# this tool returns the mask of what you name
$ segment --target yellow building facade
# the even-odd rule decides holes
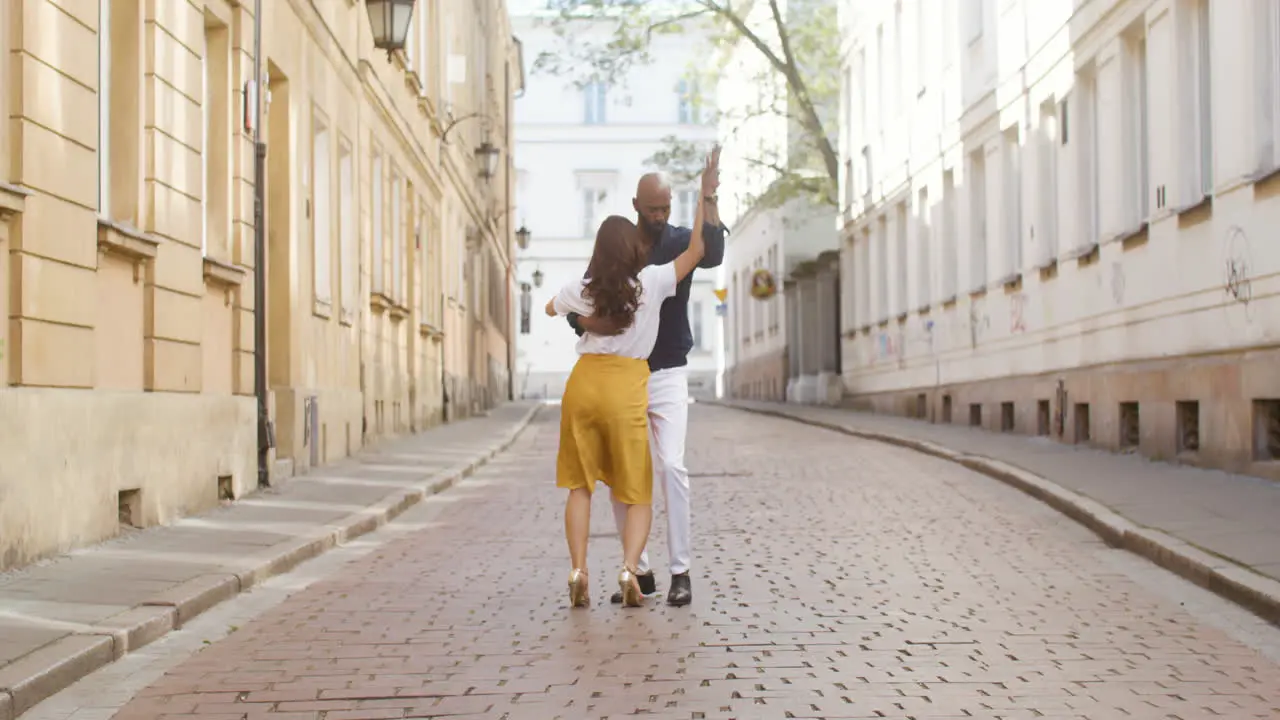
[[[376,49],[364,0],[266,0],[259,24],[250,0],[0,0],[0,144],[0,319],[0,459],[0,570],[113,536],[125,527],[162,524],[252,492],[258,485],[258,416],[255,395],[255,281],[264,281],[268,407],[275,441],[267,462],[273,484],[381,441],[483,410],[509,398],[512,272],[511,99],[523,86],[521,62],[503,0],[416,0],[407,47],[392,54]],[[263,190],[266,267],[255,268],[255,116],[266,151]],[[262,83],[253,83],[255,37],[260,27]]]

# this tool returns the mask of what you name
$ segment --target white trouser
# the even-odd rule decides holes
[[[686,366],[655,371],[648,380],[649,403],[650,446],[653,459],[654,485],[661,488],[665,499],[670,572],[675,575],[689,572],[691,559],[690,483],[684,461],[686,437],[688,424],[688,387]],[[627,506],[614,499],[612,501],[616,523],[620,536],[624,528]],[[643,574],[650,570],[647,549],[641,556],[637,571]]]

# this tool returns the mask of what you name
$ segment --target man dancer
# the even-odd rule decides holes
[[[690,576],[691,547],[690,486],[684,459],[688,414],[687,356],[693,344],[688,317],[688,305],[693,273],[678,284],[676,295],[666,300],[661,310],[658,336],[649,361],[649,415],[655,484],[661,487],[666,501],[671,588],[666,602],[681,607],[693,601]],[[659,174],[649,173],[640,178],[633,203],[642,237],[649,247],[648,263],[653,265],[671,262],[689,246],[692,229],[670,226],[671,187]],[[716,204],[720,147],[714,148],[707,160],[701,183],[704,206],[704,239],[707,250],[699,268],[717,268],[723,261],[726,229],[721,223]],[[577,333],[615,334],[621,330],[593,318],[570,314],[567,319]],[[656,582],[646,550],[642,555],[637,569],[639,586],[645,595],[656,594]],[[626,513],[625,505],[613,500],[615,521],[621,535]],[[621,591],[611,597],[614,604],[621,603]]]

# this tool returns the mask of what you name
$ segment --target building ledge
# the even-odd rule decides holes
[[[1098,243],[1091,242],[1067,251],[1062,255],[1061,260],[1065,262],[1073,260],[1078,260],[1087,258],[1093,254],[1098,248]]]
[[[426,337],[436,342],[438,342],[442,340],[444,336],[444,331],[430,323],[423,322],[419,326],[419,332],[421,336]]]
[[[228,287],[241,286],[247,274],[246,268],[217,260],[206,256],[203,260],[203,276],[207,282]]]
[[[24,213],[26,197],[33,193],[22,187],[0,182],[0,221],[7,220],[11,215]]]
[[[98,222],[98,246],[100,251],[128,258],[136,262],[144,262],[154,259],[158,253],[159,240],[153,236],[132,226],[100,218]]]
[[[375,313],[382,314],[394,306],[394,302],[387,296],[380,292],[373,292],[370,296],[370,307]]]
[[[392,304],[389,309],[389,316],[394,322],[398,322],[402,321],[410,316],[410,312],[409,309],[403,306]]]

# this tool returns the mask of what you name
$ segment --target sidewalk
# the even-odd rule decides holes
[[[507,447],[530,421],[540,404],[518,401],[495,409],[485,416],[444,425],[410,437],[398,439],[199,516],[182,519],[172,525],[140,531],[36,565],[0,575],[0,720],[7,720],[100,667],[155,640],[217,604],[332,547],[375,529],[427,496],[445,490]]]
[[[1137,553],[1280,624],[1280,484],[1258,478],[1151,461],[1141,457],[1064,444],[1049,439],[991,432],[954,424],[940,425],[899,417],[831,408],[735,400],[718,404],[791,419],[853,435],[893,443],[948,459],[1020,488],[1090,527],[1112,544]]]

